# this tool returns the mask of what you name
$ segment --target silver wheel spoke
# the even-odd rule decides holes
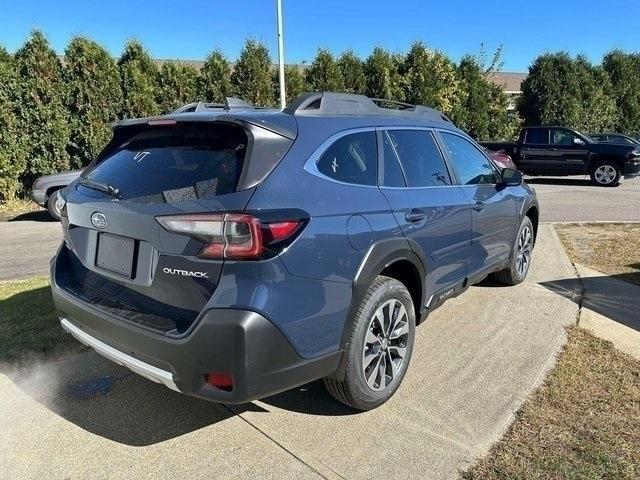
[[[380,391],[386,389],[402,371],[407,351],[408,336],[410,331],[408,314],[405,305],[397,299],[390,299],[378,308],[372,316],[366,331],[362,353],[362,369],[365,381],[371,390]]]
[[[378,379],[382,357],[382,355],[380,355],[377,359],[377,361],[374,367],[369,374],[368,378],[366,378],[368,386],[375,390],[376,388],[376,382]]]
[[[408,334],[409,330],[407,321],[406,320],[397,325],[396,328],[390,333],[389,338],[390,340],[394,340],[407,334]]]

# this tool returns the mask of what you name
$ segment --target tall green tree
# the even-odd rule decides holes
[[[330,52],[326,49],[319,49],[313,61],[307,70],[307,81],[313,91],[327,91],[340,92],[344,90],[344,84],[341,71],[336,60]]]
[[[27,167],[22,177],[23,184],[28,187],[33,179],[38,176],[69,169],[69,158],[66,149],[69,139],[69,116],[64,104],[66,88],[62,78],[62,65],[43,34],[36,30],[31,35],[24,45],[16,52],[15,59],[18,77],[17,97],[18,105],[18,128],[25,141],[25,153],[27,160]]]
[[[595,66],[584,56],[579,55],[574,61],[577,76],[580,80],[581,120],[575,127],[585,132],[593,132],[608,131],[613,130],[617,122],[617,116],[615,99],[613,93],[613,88],[609,77],[601,65]]]
[[[220,51],[215,50],[207,56],[200,72],[198,80],[198,91],[199,99],[203,101],[220,103],[224,102],[226,97],[230,96],[232,91],[231,82],[231,69],[229,63]]]
[[[121,116],[127,118],[144,117],[160,114],[160,109],[156,101],[157,95],[158,67],[138,40],[129,40],[126,44],[118,63],[120,71],[122,90],[124,95]]]
[[[364,94],[366,91],[366,79],[364,71],[364,63],[356,56],[352,50],[347,50],[342,54],[338,60],[338,66],[342,74],[344,85],[344,91],[349,93]]]
[[[175,61],[164,62],[159,72],[158,79],[158,95],[157,102],[162,113],[166,113],[171,111],[182,105],[198,100],[197,89],[198,73],[194,67]]]
[[[406,100],[410,103],[429,106],[440,110],[449,115],[454,112],[460,99],[460,89],[456,75],[456,67],[445,55],[439,52],[430,50],[421,42],[415,42],[411,47],[407,55],[403,68],[403,73],[405,78]]]
[[[615,122],[615,108],[611,94],[611,85],[603,71],[593,66],[583,57],[572,58],[567,52],[547,53],[538,57],[529,69],[529,75],[523,83],[523,93],[519,100],[519,111],[527,125],[542,125],[559,124],[586,131],[596,131],[611,128]]]
[[[296,65],[285,65],[285,87],[287,104],[296,99],[300,94],[308,92],[310,90],[300,66]],[[280,99],[279,88],[279,77],[278,70],[273,69],[272,76],[273,90],[275,94],[274,104],[279,104]]]
[[[508,109],[509,100],[502,87],[494,83],[491,78],[499,61],[500,48],[489,65],[483,52],[478,56],[467,55],[462,58],[456,70],[456,76],[459,88],[459,99],[452,114],[452,118],[459,127],[465,130],[473,137],[479,140],[501,140],[511,138],[514,133],[513,129],[519,125],[517,118],[509,114]]]
[[[238,60],[234,67],[232,76],[231,77],[232,89],[235,95],[247,102],[257,106],[264,106],[273,105],[275,95],[272,90],[271,71],[271,62],[267,47],[263,44],[255,40],[251,39],[246,42]]]
[[[626,53],[619,50],[614,50],[606,55],[603,60],[603,68],[608,73],[612,86],[612,94],[616,103],[617,113],[617,121],[616,130],[625,133],[640,133],[640,53]]]
[[[404,88],[403,79],[399,71],[401,64],[401,57],[393,55],[381,47],[376,47],[365,61],[364,68],[366,79],[366,94],[370,97],[398,101],[404,100]]]
[[[17,103],[16,93],[18,89],[18,81],[13,58],[4,48],[0,46],[0,201],[13,199],[21,189],[20,177],[26,168],[26,158],[24,152],[24,141],[18,130]]]
[[[111,136],[111,123],[117,119],[122,103],[122,93],[118,69],[115,61],[101,45],[84,37],[75,37],[70,42],[65,52],[64,76],[67,86],[66,106],[70,114],[70,141],[67,149],[70,156],[71,167],[78,168],[86,165],[95,158]]]

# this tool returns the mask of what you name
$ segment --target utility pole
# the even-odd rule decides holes
[[[279,81],[280,99],[281,109],[285,109],[286,105],[285,79],[284,64],[283,34],[282,27],[282,4],[281,0],[276,0],[277,22],[278,51],[279,73]]]

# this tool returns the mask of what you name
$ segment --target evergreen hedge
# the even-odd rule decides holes
[[[278,76],[264,44],[255,40],[247,41],[236,64],[232,66],[220,51],[212,51],[200,70],[179,61],[162,63],[161,68],[137,40],[129,40],[117,62],[101,45],[85,37],[74,37],[66,48],[63,65],[41,32],[36,30],[13,56],[0,46],[0,201],[25,193],[35,177],[85,165],[95,157],[110,136],[110,124],[118,118],[128,118],[160,114],[192,101],[223,102],[225,97],[233,95],[260,106],[279,105]],[[512,137],[521,124],[562,124],[587,131],[616,130],[626,133],[640,133],[640,54],[615,50],[605,56],[601,65],[594,65],[582,56],[572,57],[565,52],[549,53],[539,56],[531,65],[518,106],[519,116],[507,113],[508,99],[502,88],[489,81],[489,75],[499,69],[500,49],[489,66],[481,56],[464,56],[457,65],[443,54],[416,41],[406,54],[392,53],[378,46],[364,61],[348,50],[336,58],[327,49],[319,49],[310,66],[286,65],[287,102],[308,90],[328,90],[362,93],[374,97],[433,106],[450,115],[457,124],[478,139],[506,139]]]

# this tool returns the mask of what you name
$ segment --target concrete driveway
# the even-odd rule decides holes
[[[564,327],[575,321],[577,309],[572,292],[560,294],[544,287],[541,283],[575,278],[575,274],[551,226],[542,226],[530,276],[524,284],[509,289],[487,282],[446,303],[418,328],[413,360],[402,387],[389,403],[369,413],[356,413],[334,402],[317,382],[265,400],[238,407],[227,407],[185,397],[129,372],[90,351],[16,372],[5,366],[0,378],[0,471],[8,478],[219,478],[454,478],[503,434],[526,395],[542,381],[564,339]]]

